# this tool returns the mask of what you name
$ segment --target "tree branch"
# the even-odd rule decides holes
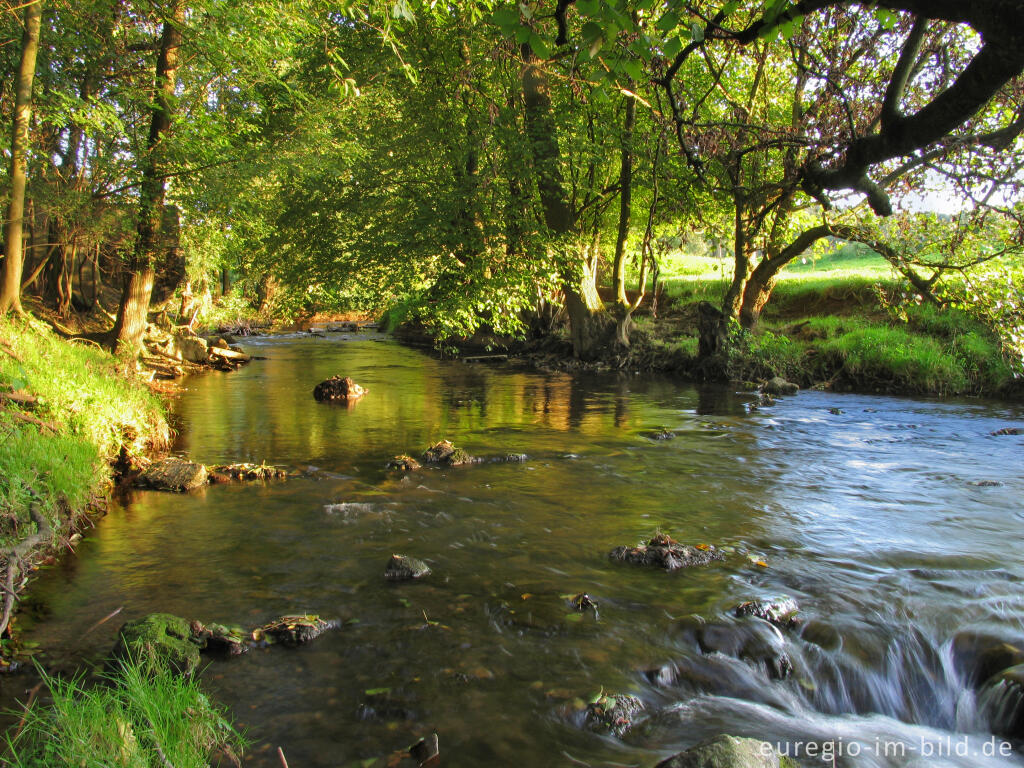
[[[915,63],[920,52],[929,21],[923,17],[918,17],[915,21],[904,45],[883,99],[880,118],[880,128],[884,132],[901,117],[900,104]]]

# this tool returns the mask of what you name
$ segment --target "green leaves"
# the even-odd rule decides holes
[[[553,50],[553,45],[549,41],[542,37],[531,31],[528,38],[529,44],[535,55],[542,60],[546,60],[551,57]]]
[[[512,6],[504,6],[497,9],[491,16],[490,21],[507,32],[509,32],[519,24],[520,16],[518,7]]]

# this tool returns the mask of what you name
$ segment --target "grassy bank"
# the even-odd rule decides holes
[[[1006,395],[1020,390],[996,333],[967,311],[907,301],[900,282],[881,257],[850,251],[832,254],[812,263],[795,264],[784,272],[758,326],[751,331],[734,331],[727,361],[728,375],[739,380],[763,380],[778,375],[806,386],[823,385],[839,389],[931,395],[983,394]],[[709,269],[707,264],[695,263],[689,271],[666,279],[666,294],[679,321],[667,332],[656,323],[640,324],[665,348],[692,358],[696,356],[696,304],[703,300],[719,305],[728,285],[721,268]]]
[[[6,735],[5,764],[17,768],[47,768],[51,766],[81,766],[85,768],[108,766],[174,766],[178,768],[206,768],[211,765],[211,754],[220,756],[219,765],[237,765],[243,742],[219,708],[208,700],[195,680],[177,675],[165,668],[129,662],[96,685],[86,685],[81,678],[66,680],[43,675],[43,683],[48,692],[44,705],[37,702],[27,708],[21,723]]]
[[[134,363],[121,362],[94,345],[70,342],[57,336],[46,324],[30,316],[0,318],[0,554],[3,558],[5,578],[13,565],[18,572],[15,587],[22,583],[27,564],[41,551],[65,538],[92,503],[102,499],[113,475],[115,462],[128,463],[168,444],[169,432],[163,405],[134,372]],[[25,539],[33,540],[31,550],[11,555]]]

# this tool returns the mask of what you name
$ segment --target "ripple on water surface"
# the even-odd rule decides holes
[[[215,486],[185,497],[139,492],[100,523],[75,556],[42,576],[32,594],[30,635],[55,657],[98,658],[110,647],[119,621],[157,610],[213,621],[255,625],[286,613],[306,611],[342,618],[345,626],[298,650],[265,649],[207,668],[203,680],[233,711],[256,744],[251,766],[273,766],[278,744],[294,766],[340,766],[389,753],[436,729],[447,765],[653,764],[660,756],[722,731],[780,742],[857,742],[860,755],[838,755],[836,765],[941,765],[937,752],[925,760],[924,751],[969,730],[968,750],[981,749],[989,723],[949,650],[954,636],[969,629],[1007,640],[1023,639],[1021,524],[1021,438],[989,433],[1021,422],[1022,413],[1005,407],[807,392],[748,413],[749,396],[721,389],[697,389],[660,377],[545,374],[436,360],[385,341],[328,337],[253,340],[265,358],[235,373],[193,378],[176,406],[183,450],[203,462],[262,461],[315,471],[280,484]],[[802,628],[784,628],[768,646],[786,655],[794,673],[776,680],[780,660],[750,646],[711,652],[677,629],[695,614],[721,639],[745,624],[730,614],[740,601],[781,594],[798,599]],[[725,546],[727,560],[698,570],[669,573],[610,563],[606,553],[618,544],[635,544],[661,530],[688,544]],[[383,466],[394,454],[416,453],[443,437],[479,456],[526,453],[526,462],[426,469],[404,476]],[[644,703],[643,726],[620,738],[586,731],[580,707],[601,691],[635,693]],[[312,387],[333,374],[350,375],[370,393],[349,408],[314,403]],[[433,574],[418,582],[386,583],[383,570],[393,552],[424,559]],[[949,765],[1018,765],[1013,756],[942,756]],[[598,604],[597,613],[575,611],[568,598],[584,591]],[[876,754],[883,741],[903,744],[903,757]],[[86,635],[87,628],[120,606],[122,614]]]

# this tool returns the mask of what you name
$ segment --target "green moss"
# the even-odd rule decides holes
[[[155,613],[123,625],[119,634],[119,641],[112,654],[115,660],[122,664],[126,660],[132,660],[141,665],[170,668],[184,675],[191,675],[198,669],[200,658],[200,645],[194,640],[190,621],[170,614]]]

